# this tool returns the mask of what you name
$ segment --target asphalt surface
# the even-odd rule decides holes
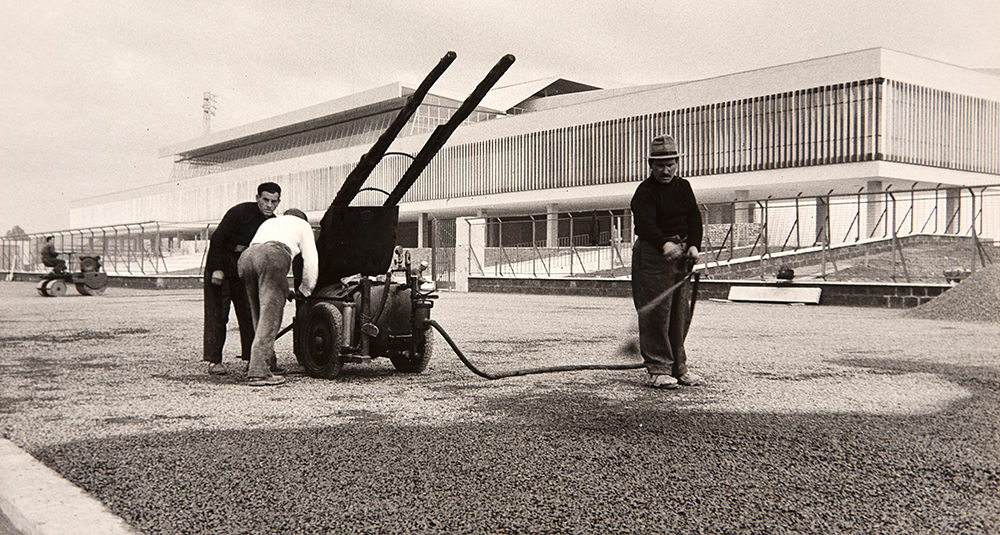
[[[99,500],[143,533],[1000,533],[1000,356],[1000,325],[906,318],[897,310],[703,302],[698,304],[688,344],[691,368],[707,378],[707,385],[664,392],[644,387],[638,371],[565,373],[488,381],[470,374],[438,338],[429,370],[419,375],[396,374],[386,360],[347,368],[342,378],[327,382],[293,374],[286,386],[251,390],[228,349],[229,377],[207,377],[200,361],[200,292],[110,289],[104,297],[40,299],[28,283],[0,283],[1,323],[2,434]],[[626,362],[635,357],[617,351],[629,338],[634,312],[628,299],[443,293],[432,314],[478,365],[494,370],[577,363]],[[281,364],[292,365],[289,340],[279,340]]]

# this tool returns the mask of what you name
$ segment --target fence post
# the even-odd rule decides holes
[[[498,245],[501,257],[501,260],[506,257],[506,256],[503,244],[503,223],[502,218],[498,217],[496,218],[497,226],[497,245]],[[497,263],[498,274],[503,277],[503,262],[501,261]],[[516,275],[513,271],[513,267],[511,267],[512,275]]]
[[[901,266],[907,283],[911,282],[906,265],[902,247],[897,235],[895,222],[897,214],[896,200],[893,194],[886,188],[886,195],[891,199],[892,207],[892,242],[893,246],[892,267],[892,278],[895,283],[896,277],[896,270],[895,255],[898,250]]]
[[[800,221],[800,197],[804,193],[800,191],[797,195],[795,199],[795,209],[796,213],[795,218],[796,240],[796,250],[801,248]]]
[[[437,264],[436,260],[437,254],[437,228],[438,226],[436,218],[428,218],[429,228],[430,254],[430,262],[431,280],[437,282]]]
[[[535,219],[534,215],[529,215],[529,218],[531,226],[531,243],[533,250],[534,254],[532,257],[532,275],[537,278],[536,261],[536,257],[538,257],[537,242],[536,230],[535,225]]]
[[[574,244],[574,224],[573,217],[572,213],[567,213],[569,220],[569,236],[570,258],[570,276],[572,277],[574,273],[574,255],[575,251]]]
[[[140,272],[145,275],[145,268],[144,264],[146,260],[146,248],[144,242],[145,231],[143,223],[138,223],[139,229],[139,236],[137,244],[139,249],[139,262]]]
[[[472,249],[472,218],[458,217],[456,222],[455,265],[455,290],[462,292],[469,292],[469,277],[471,273],[471,264],[472,258],[475,253]],[[477,218],[476,221],[482,221]]]

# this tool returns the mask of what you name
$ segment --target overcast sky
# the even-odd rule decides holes
[[[169,181],[171,158],[158,158],[159,148],[202,135],[202,92],[213,91],[218,99],[213,131],[229,128],[396,81],[417,84],[446,51],[454,50],[459,57],[434,88],[464,98],[501,56],[510,52],[518,58],[498,86],[556,75],[606,88],[703,78],[878,46],[968,67],[1000,67],[1000,1],[903,1],[873,0],[783,1],[475,0],[183,1],[57,1],[0,0],[0,180],[5,204],[0,213],[0,236],[17,224],[30,233],[67,229],[71,200]]]

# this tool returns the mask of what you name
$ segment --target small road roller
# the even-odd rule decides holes
[[[79,257],[78,271],[54,270],[44,274],[36,287],[38,294],[44,297],[57,297],[65,295],[67,284],[73,284],[80,295],[89,296],[103,295],[108,283],[107,274],[102,271],[101,257],[96,255],[84,255]],[[75,262],[71,256],[71,265]]]

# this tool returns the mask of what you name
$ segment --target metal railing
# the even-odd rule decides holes
[[[705,229],[702,245],[702,262],[709,267],[755,258],[763,269],[771,269],[785,254],[819,249],[824,253],[823,270],[828,255],[837,270],[833,250],[841,246],[882,240],[892,248],[892,278],[910,279],[902,238],[919,235],[967,237],[973,246],[960,262],[971,271],[993,261],[1000,232],[1000,185],[995,185],[916,187],[900,190],[858,191],[814,196],[770,197],[701,204]],[[465,258],[455,258],[455,228],[433,219],[431,245],[426,254],[436,281],[452,282],[457,262],[465,262],[470,274],[510,277],[627,277],[630,273],[633,233],[631,213],[626,209],[567,214],[534,214],[526,216],[484,219],[473,232],[481,233],[484,246],[470,249]],[[0,271],[5,272],[46,272],[39,254],[47,236],[53,235],[56,249],[71,263],[81,255],[100,255],[104,269],[110,274],[141,275],[166,273],[168,257],[174,272],[202,272],[207,241],[215,224],[172,224],[153,221],[0,237]]]
[[[155,222],[136,223],[54,231],[13,236],[0,237],[0,270],[7,272],[44,272],[49,270],[41,262],[41,250],[48,236],[52,236],[54,245],[61,258],[67,259],[69,270],[75,269],[79,256],[100,256],[103,270],[111,274],[145,275],[166,272],[167,266],[164,258],[160,223]]]
[[[970,237],[975,248],[963,262],[971,271],[992,262],[1000,235],[1000,185],[913,187],[905,190],[893,190],[891,185],[880,191],[829,192],[825,195],[736,200],[701,205],[705,230],[702,246],[702,262],[711,267],[749,258],[759,260],[765,270],[789,253],[820,250],[825,254],[845,245],[883,241],[892,249],[892,280],[910,280],[901,238],[919,235]],[[595,212],[583,215],[560,214],[555,224],[545,213],[516,218],[484,219],[480,228],[471,231],[484,233],[486,246],[470,257],[470,273],[486,276],[519,277],[595,276],[616,277],[629,276],[633,235],[631,215],[627,210]],[[559,236],[551,236],[552,229],[558,229]]]

